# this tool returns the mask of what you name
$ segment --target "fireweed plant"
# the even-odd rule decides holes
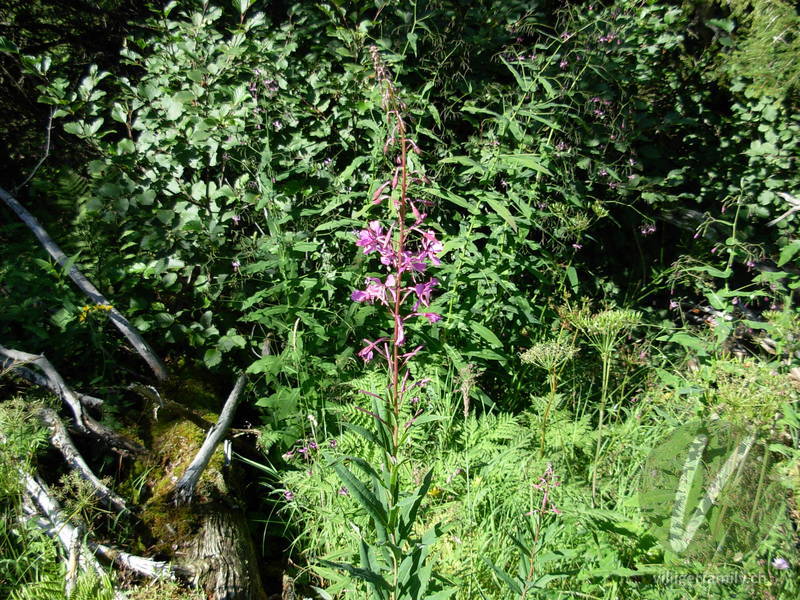
[[[351,424],[352,429],[382,450],[382,459],[377,468],[363,459],[349,457],[332,465],[344,485],[370,517],[374,528],[373,537],[360,532],[360,568],[338,563],[329,563],[368,583],[376,600],[412,600],[424,598],[444,598],[450,595],[448,589],[429,594],[432,570],[430,550],[438,535],[435,527],[419,536],[415,526],[421,504],[429,489],[432,471],[421,477],[412,491],[404,490],[403,474],[409,462],[401,454],[412,426],[420,421],[422,411],[414,394],[426,381],[411,381],[409,363],[423,347],[417,346],[409,350],[406,344],[405,323],[411,319],[423,319],[431,323],[439,321],[441,315],[427,311],[437,279],[426,275],[428,266],[441,264],[437,256],[444,248],[432,230],[423,228],[428,202],[412,198],[409,193],[412,187],[426,182],[426,177],[411,167],[409,152],[420,154],[417,145],[408,136],[403,114],[405,108],[377,48],[372,46],[370,50],[377,82],[382,92],[381,106],[386,116],[388,135],[383,149],[394,165],[392,176],[376,188],[371,201],[376,205],[387,205],[394,218],[387,228],[380,220],[373,220],[359,233],[356,244],[367,255],[377,253],[386,277],[367,277],[365,289],[354,290],[351,297],[354,302],[379,304],[385,307],[392,324],[391,335],[367,341],[358,354],[366,363],[377,357],[386,362],[388,383],[384,396],[361,390],[372,398],[372,411],[376,432]],[[368,477],[367,484],[354,474],[344,462],[354,464]],[[412,418],[403,421],[408,412],[402,410],[407,402]]]
[[[516,535],[510,535],[513,544],[520,553],[516,573],[507,573],[484,556],[484,560],[495,572],[499,578],[518,600],[525,600],[544,591],[548,582],[558,576],[544,573],[543,564],[558,558],[559,552],[551,553],[549,557],[540,557],[540,551],[549,545],[550,540],[555,536],[560,525],[556,519],[562,512],[555,504],[552,498],[553,492],[562,484],[554,471],[552,464],[548,463],[546,470],[537,483],[532,484],[532,489],[540,493],[537,498],[531,497],[531,509],[526,513],[520,532]]]

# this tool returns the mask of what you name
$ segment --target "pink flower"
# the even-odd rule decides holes
[[[392,288],[394,283],[394,275],[389,275],[385,284],[380,279],[373,277],[366,277],[367,288],[364,290],[356,290],[352,292],[351,299],[356,302],[371,302],[377,300],[386,305],[388,296],[387,289],[393,297],[393,292]]]
[[[784,558],[780,557],[776,557],[771,563],[773,568],[780,570],[786,570],[790,568],[789,562]]]
[[[432,324],[437,322],[441,320],[442,319],[441,315],[440,315],[436,313],[416,313],[420,316],[424,317]]]
[[[391,181],[386,181],[380,186],[376,190],[373,195],[372,200],[373,204],[379,204],[383,199],[388,197],[382,194],[386,187],[390,185]]]
[[[364,254],[368,254],[372,252],[386,247],[388,240],[379,221],[370,221],[368,229],[364,229],[359,232],[356,245],[364,248]]]
[[[363,340],[367,345],[358,352],[358,356],[362,358],[365,362],[369,362],[373,357],[376,350],[377,345],[385,340],[387,338],[380,338],[375,341],[371,342],[368,340]],[[376,351],[380,353],[380,349]]]
[[[403,321],[405,320],[399,315],[395,315],[395,326],[396,334],[395,345],[399,346],[403,344],[405,340],[405,335]]]
[[[429,306],[433,288],[438,284],[438,280],[435,278],[431,278],[430,280],[424,283],[417,284],[412,288],[418,299],[415,309],[420,304],[425,306]]]

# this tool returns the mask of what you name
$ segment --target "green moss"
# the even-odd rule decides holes
[[[158,463],[143,463],[134,470],[146,475],[150,496],[143,508],[141,518],[148,527],[153,538],[159,541],[156,551],[169,552],[175,543],[180,544],[194,533],[199,525],[199,512],[196,504],[188,506],[176,506],[172,498],[175,485],[199,450],[206,436],[206,432],[195,424],[185,419],[151,422],[150,429],[152,439],[151,450]],[[201,476],[195,492],[201,503],[212,501],[227,493],[227,488],[221,471],[224,459],[222,451],[219,447],[214,453],[209,464]],[[206,414],[206,418],[215,421],[218,415]]]
[[[183,366],[173,372],[169,379],[162,385],[161,393],[171,399],[195,410],[218,410],[220,403],[219,395],[210,382],[206,380],[208,373],[204,371],[200,371],[189,366]]]

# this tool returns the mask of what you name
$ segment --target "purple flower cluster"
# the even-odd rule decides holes
[[[404,322],[413,317],[424,317],[432,324],[442,319],[439,314],[420,310],[430,305],[432,292],[439,282],[433,277],[420,281],[420,277],[430,264],[437,266],[441,263],[438,256],[443,250],[443,244],[438,240],[434,231],[421,227],[426,215],[420,212],[415,203],[409,200],[414,219],[414,224],[402,231],[399,223],[394,224],[386,231],[379,221],[371,221],[366,229],[359,231],[356,245],[363,249],[364,254],[378,253],[381,263],[391,272],[384,278],[366,277],[366,288],[352,292],[351,299],[356,302],[379,303],[389,308],[395,322],[396,338],[393,343],[399,347],[405,340]],[[366,345],[358,354],[365,362],[372,359],[376,351],[389,361],[389,350],[386,338],[380,338],[374,341],[365,340]],[[404,315],[397,313],[394,309],[405,304],[409,297],[413,302],[411,313]],[[381,199],[383,190],[392,182],[387,182],[378,188],[374,197]],[[404,274],[411,275],[411,285],[402,285],[401,280]],[[413,248],[408,244],[411,233],[416,234],[416,243]]]
[[[648,236],[656,232],[657,228],[655,224],[651,223],[640,226],[640,232],[642,236]]]
[[[543,493],[541,502],[539,507],[528,512],[525,516],[531,516],[537,513],[541,515],[549,513],[558,515],[563,514],[561,510],[557,508],[550,497],[552,490],[560,486],[561,484],[554,472],[552,464],[548,464],[547,468],[544,474],[539,478],[539,482],[532,484],[535,489]]]
[[[609,33],[598,38],[598,42],[603,43],[610,43],[615,40],[617,44],[621,44],[621,40],[617,36],[617,35],[613,33]]]
[[[315,441],[311,441],[301,447],[294,449],[288,451],[282,455],[283,459],[287,461],[287,462],[291,460],[296,456],[302,457],[303,459],[308,461],[311,460],[312,453],[319,450],[319,446]],[[335,448],[337,445],[337,439],[329,439],[328,444],[331,448]]]

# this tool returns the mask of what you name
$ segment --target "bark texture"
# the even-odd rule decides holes
[[[255,551],[251,542],[246,522],[241,512],[217,506],[202,516],[199,531],[188,542],[186,549],[188,559],[187,566],[195,572],[195,584],[204,589],[208,597],[220,600],[237,600],[242,599],[267,600],[260,578]]]

